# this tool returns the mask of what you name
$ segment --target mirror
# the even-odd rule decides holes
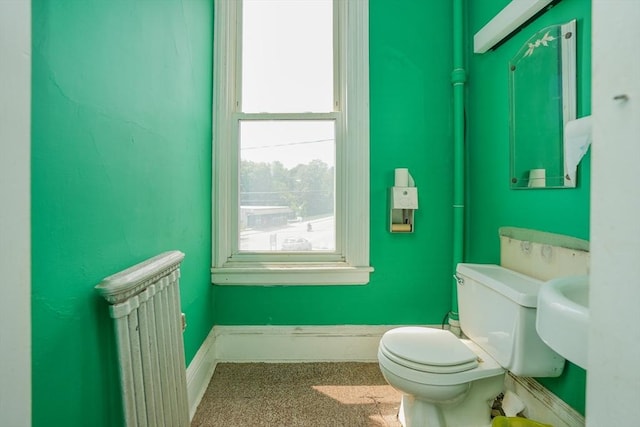
[[[510,129],[511,189],[559,188],[576,187],[575,178],[571,181],[565,166],[563,140],[564,126],[570,121],[576,118],[576,49],[575,20],[565,24],[547,27],[534,34],[520,49],[509,63]]]

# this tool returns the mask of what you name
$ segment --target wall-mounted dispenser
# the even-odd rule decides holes
[[[418,209],[418,195],[415,183],[407,168],[397,168],[395,171],[395,180],[394,187],[389,188],[390,222],[390,232],[395,233],[412,233],[414,230],[414,211]]]

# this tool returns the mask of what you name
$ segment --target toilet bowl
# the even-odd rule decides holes
[[[469,264],[458,264],[456,278],[461,331],[466,335],[462,340],[447,330],[424,327],[401,327],[385,332],[378,346],[378,358],[381,371],[388,383],[403,394],[399,416],[404,427],[485,427],[490,425],[491,404],[498,394],[504,390],[504,377],[507,370],[518,376],[541,377],[558,377],[562,372],[565,360],[542,342],[535,329],[537,295],[542,282],[497,265]]]
[[[404,327],[394,329],[386,333],[380,341],[378,356],[381,372],[389,384],[403,393],[399,417],[403,426],[426,426],[430,427],[459,426],[488,426],[492,401],[502,390],[505,370],[485,352],[471,341],[459,339],[449,331],[422,327]]]

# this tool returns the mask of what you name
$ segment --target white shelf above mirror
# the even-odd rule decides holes
[[[513,0],[505,7],[481,29],[474,35],[474,53],[484,53],[495,46],[537,14],[544,8],[558,1],[550,0]]]

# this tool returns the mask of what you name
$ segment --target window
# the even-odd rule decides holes
[[[216,284],[301,284],[366,284],[369,280],[369,192],[368,27],[368,1],[362,0],[216,0],[215,7],[213,126],[213,239],[212,282]]]

